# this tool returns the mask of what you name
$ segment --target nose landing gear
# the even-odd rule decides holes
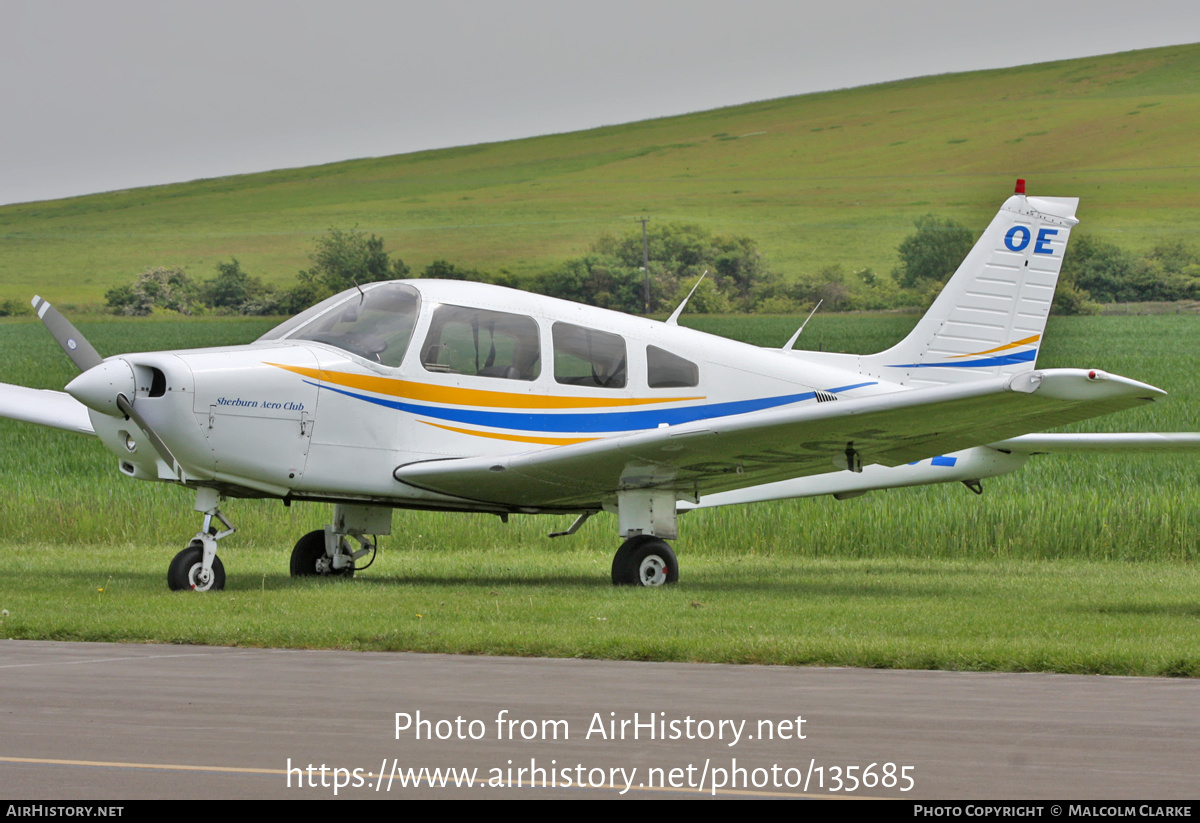
[[[168,585],[171,591],[218,591],[224,589],[225,573],[222,562],[216,555],[217,541],[236,532],[236,528],[226,516],[218,510],[223,497],[213,489],[202,488],[197,490],[195,510],[204,513],[201,531],[190,541],[189,545],[175,556],[169,566],[167,576]],[[220,529],[213,524],[214,517],[224,528]]]

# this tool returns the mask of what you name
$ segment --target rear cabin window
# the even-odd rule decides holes
[[[648,382],[649,388],[665,388],[696,387],[698,383],[698,367],[694,363],[660,348],[651,345],[647,347]]]
[[[625,387],[627,370],[626,347],[624,339],[618,335],[565,323],[559,322],[553,325],[552,330],[554,353],[554,372],[556,382],[567,385],[617,389]]]
[[[435,310],[422,350],[421,362],[426,371],[515,380],[534,381],[540,374],[540,349],[537,323],[532,318],[520,315],[443,304]]]

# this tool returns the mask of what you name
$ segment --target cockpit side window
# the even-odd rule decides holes
[[[650,344],[647,348],[648,382],[649,388],[665,388],[696,387],[698,383],[698,369],[697,364]]]
[[[343,294],[342,301],[328,308],[327,302],[308,310],[316,315],[293,330],[285,329],[273,336],[324,343],[389,367],[399,367],[407,350],[418,314],[420,299],[416,290],[409,285],[389,283],[367,289]]]
[[[618,335],[566,323],[558,322],[552,326],[553,335],[555,380],[560,384],[607,388],[624,388],[626,384],[627,361],[625,340]]]
[[[537,324],[532,318],[521,315],[441,304],[434,312],[422,350],[421,362],[426,371],[515,380],[534,381],[540,374],[540,344]]]

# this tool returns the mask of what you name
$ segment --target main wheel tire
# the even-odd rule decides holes
[[[312,531],[305,535],[295,544],[290,561],[290,573],[292,577],[325,576],[352,577],[354,573],[354,568],[352,564],[336,571],[331,569],[324,571],[320,568],[321,561],[327,560],[325,545],[325,531],[321,529]]]
[[[647,535],[640,535],[629,539],[620,548],[614,558],[612,568],[612,581],[614,585],[632,585],[648,587],[655,587],[677,583],[679,571],[677,558],[668,544],[662,539]]]
[[[223,590],[225,583],[225,572],[220,557],[214,556],[210,573],[206,579],[203,575],[203,546],[198,542],[194,542],[174,557],[169,566],[167,576],[169,588],[173,591],[216,591]]]

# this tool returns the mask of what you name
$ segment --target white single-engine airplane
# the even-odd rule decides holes
[[[1020,182],[913,332],[891,349],[869,356],[818,352],[758,348],[677,326],[678,311],[665,323],[484,284],[427,280],[372,283],[331,297],[244,346],[101,357],[49,303],[34,297],[37,313],[82,372],[61,393],[0,384],[0,415],[96,436],[117,456],[120,472],[134,478],[177,483],[194,489],[203,528],[170,563],[167,582],[172,590],[221,590],[225,577],[216,544],[236,529],[218,506],[226,496],[333,502],[332,523],[299,539],[290,558],[292,575],[349,575],[375,545],[369,536],[390,535],[393,508],[495,513],[578,514],[569,535],[595,511],[615,511],[623,539],[612,565],[613,583],[655,586],[677,581],[679,563],[666,541],[676,537],[680,509],[829,494],[843,499],[874,489],[959,481],[979,493],[981,479],[1016,470],[1033,453],[1060,451],[1160,451],[1200,449],[1200,433],[1059,435],[1030,432],[1156,401],[1165,391],[1098,370],[1034,368],[1078,199],[1027,197]]]

